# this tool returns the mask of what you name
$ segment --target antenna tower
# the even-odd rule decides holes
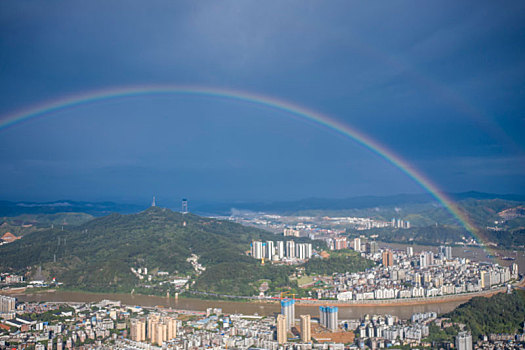
[[[182,213],[184,214],[188,213],[188,200],[185,198],[183,198],[182,201]]]

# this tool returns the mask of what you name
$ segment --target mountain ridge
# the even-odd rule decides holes
[[[30,278],[40,266],[47,280],[56,277],[65,287],[89,291],[120,292],[137,292],[164,294],[173,289],[167,280],[159,284],[157,272],[162,271],[172,278],[189,278],[198,290],[208,292],[223,292],[233,290],[242,295],[252,295],[256,292],[253,278],[275,280],[274,287],[281,287],[291,283],[288,277],[290,268],[283,266],[261,266],[260,262],[246,255],[252,240],[287,240],[291,238],[279,236],[256,228],[247,227],[231,222],[201,217],[190,213],[184,214],[158,207],[151,207],[139,213],[125,215],[116,213],[95,219],[78,226],[29,233],[17,241],[0,247],[0,270],[27,274]],[[139,279],[133,270],[148,268],[153,281]],[[189,258],[194,256],[205,269],[204,273],[197,273]],[[228,271],[227,282],[215,280],[217,275],[224,274],[224,269]],[[297,241],[310,241],[305,238],[293,238]]]
[[[420,193],[418,194],[401,194],[381,196],[359,196],[343,198],[323,198],[313,197],[296,200],[284,201],[227,201],[223,202],[203,201],[197,201],[191,205],[191,210],[201,214],[221,214],[230,213],[233,208],[243,210],[278,212],[287,212],[305,210],[321,210],[359,209],[408,204],[418,204],[432,202],[441,205],[430,193]],[[71,212],[82,212],[96,216],[104,216],[114,212],[126,214],[139,212],[145,210],[149,205],[145,205],[107,201],[94,201],[57,200],[44,202],[24,201],[0,201],[0,216],[13,216],[24,214]],[[513,201],[525,201],[525,195],[515,194],[498,194],[473,191],[454,193],[445,193],[446,196],[454,200],[477,199],[483,200],[492,199],[499,199]]]

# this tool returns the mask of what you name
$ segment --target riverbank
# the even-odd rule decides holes
[[[343,302],[336,300],[314,300],[310,301],[306,300],[296,300],[296,304],[315,305],[327,305],[341,307],[369,307],[376,306],[374,307],[389,306],[405,306],[422,305],[455,302],[465,302],[475,297],[489,297],[499,293],[505,292],[507,288],[503,287],[498,289],[479,292],[458,294],[435,297],[423,298],[398,299],[382,300],[352,301]]]
[[[119,301],[124,305],[147,307],[159,307],[177,310],[188,310],[204,312],[209,308],[221,308],[225,314],[238,314],[268,316],[274,316],[281,311],[278,301],[263,301],[241,302],[217,300],[212,301],[188,298],[172,298],[125,294],[109,294],[70,292],[57,290],[53,292],[24,293],[12,294],[21,302],[49,302],[82,303],[100,302],[105,299]],[[450,312],[463,302],[457,301],[451,301],[431,304],[427,303],[402,306],[393,304],[386,306],[373,305],[356,307],[350,304],[339,307],[339,319],[356,319],[368,314],[388,314],[396,316],[402,319],[409,319],[414,313],[427,312],[435,312],[439,314]],[[296,304],[296,315],[309,315],[314,318],[319,316],[319,304],[300,304]]]
[[[25,293],[11,294],[23,302],[49,302],[82,303],[99,302],[105,299],[119,301],[124,305],[147,307],[159,307],[176,310],[188,310],[205,313],[208,308],[221,308],[225,314],[241,314],[250,315],[273,316],[281,311],[278,300],[263,300],[238,302],[234,301],[214,300],[207,300],[179,297],[178,299],[155,296],[150,296],[125,294],[70,292],[57,290],[55,291],[39,291],[35,293]],[[432,301],[428,299],[399,303],[370,303],[352,304],[346,303],[332,304],[339,307],[339,319],[356,319],[375,314],[388,314],[396,316],[402,319],[408,319],[415,313],[435,312],[441,314],[449,312],[476,295],[461,295],[454,299],[444,299]],[[320,301],[316,303],[305,303],[298,301],[296,305],[296,315],[308,315],[318,318],[320,305],[326,305],[326,301]],[[499,290],[487,291],[484,296],[503,291]]]
[[[355,301],[324,300],[314,299],[296,299],[296,304],[303,306],[313,306],[328,305],[340,307],[376,307],[399,306],[412,306],[456,302],[465,302],[475,297],[489,297],[495,294],[505,292],[507,287],[502,287],[498,288],[479,292],[457,294],[425,298],[396,299]],[[97,300],[97,296],[103,296],[112,295],[122,297],[126,296],[132,299],[151,298],[161,301],[177,301],[181,300],[194,301],[200,301],[210,303],[224,302],[227,303],[252,304],[259,305],[264,304],[275,305],[279,304],[280,299],[253,299],[247,300],[231,299],[217,299],[195,298],[184,296],[180,296],[177,298],[151,295],[129,294],[107,293],[96,293],[79,291],[59,290],[54,289],[44,290],[36,290],[20,288],[9,290],[1,290],[0,294],[5,294],[13,296],[33,296],[38,295],[40,299],[45,299],[45,295],[53,295],[56,293],[66,295],[80,295],[89,296],[87,301]],[[525,280],[522,280],[514,284],[514,287],[522,288],[525,287]]]

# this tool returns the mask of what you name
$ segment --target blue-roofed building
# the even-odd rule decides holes
[[[295,300],[293,299],[285,299],[281,300],[281,314],[285,316],[286,318],[287,330],[292,330],[290,329],[294,326],[295,318]]]
[[[337,330],[338,324],[338,307],[324,306],[320,306],[319,311],[320,309],[320,324],[328,329],[328,330],[333,331]]]

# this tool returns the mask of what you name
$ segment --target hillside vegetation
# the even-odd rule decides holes
[[[489,298],[483,297],[476,297],[461,305],[452,311],[441,316],[450,318],[453,323],[465,325],[467,329],[471,331],[474,342],[481,336],[493,333],[504,333],[511,334],[520,333],[524,326],[525,318],[525,291],[521,290],[517,290],[510,294],[499,293]],[[433,341],[451,341],[459,329],[456,325],[440,331],[439,327],[434,326],[430,328],[431,333],[429,339]]]
[[[458,307],[453,311],[442,316],[450,317],[453,322],[461,323],[465,324],[472,333],[473,339],[477,339],[481,335],[493,333],[508,333],[512,334],[522,329],[525,321],[525,291],[518,290],[510,294],[497,294],[489,298],[481,297],[476,297]]]
[[[192,214],[185,215],[157,207],[153,207],[141,213],[128,215],[114,214],[93,220],[76,227],[55,229],[27,234],[20,240],[0,247],[0,269],[20,272],[36,271],[35,266],[41,266],[46,277],[57,277],[66,287],[90,291],[129,292],[139,286],[139,279],[132,273],[131,268],[148,268],[150,272],[165,271],[171,275],[191,276],[195,282],[194,288],[200,291],[241,295],[252,295],[257,293],[256,282],[261,279],[268,279],[272,288],[283,287],[292,284],[288,278],[291,273],[290,267],[269,265],[260,267],[260,262],[245,255],[253,239],[270,240],[286,239],[260,229],[245,227],[235,223],[200,217]],[[193,253],[199,257],[198,262],[207,268],[201,275],[196,274],[192,266],[187,260]],[[297,241],[309,241],[304,238],[293,238]]]

